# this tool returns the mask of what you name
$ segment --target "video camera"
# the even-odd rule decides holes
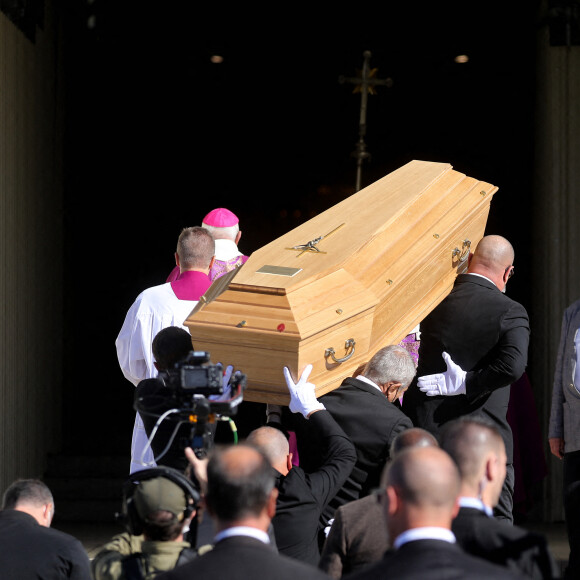
[[[223,365],[219,364],[211,364],[210,359],[210,354],[205,351],[191,351],[185,359],[175,365],[174,372],[170,372],[170,379],[167,385],[174,388],[177,392],[181,392],[186,395],[193,394],[208,396],[215,395],[219,396],[223,394]]]
[[[143,396],[136,397],[135,408],[140,414],[158,418],[155,427],[149,437],[151,443],[159,428],[162,438],[170,438],[161,456],[169,450],[178,432],[183,434],[183,425],[188,426],[188,440],[183,442],[183,435],[176,442],[181,447],[190,446],[199,457],[205,456],[212,445],[216,420],[227,420],[236,414],[238,405],[243,401],[243,392],[246,386],[246,375],[238,371],[227,376],[221,363],[211,364],[210,353],[205,351],[191,351],[186,357],[174,365],[172,369],[162,371],[157,378],[152,380],[154,384]],[[171,424],[171,433],[169,437],[167,426],[164,422]]]

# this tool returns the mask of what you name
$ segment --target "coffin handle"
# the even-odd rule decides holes
[[[452,258],[458,260],[459,264],[463,264],[469,255],[470,251],[471,241],[466,238],[463,242],[461,251],[457,246],[452,252]]]
[[[348,360],[354,355],[355,351],[355,339],[351,338],[345,341],[345,350],[348,351],[348,349],[352,347],[351,352],[342,358],[336,358],[335,355],[336,353],[333,347],[327,348],[325,351],[325,358],[330,356],[334,362],[339,363],[344,362]]]

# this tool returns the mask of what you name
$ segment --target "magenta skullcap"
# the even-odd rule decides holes
[[[228,227],[235,226],[239,221],[238,217],[234,213],[229,210],[225,208],[216,208],[207,214],[204,218],[202,223],[209,226],[218,227]]]

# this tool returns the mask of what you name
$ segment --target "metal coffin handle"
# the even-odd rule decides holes
[[[470,250],[471,242],[469,239],[465,239],[463,242],[461,251],[457,246],[452,252],[452,259],[457,259],[459,264],[463,264],[470,254]]]
[[[327,348],[325,351],[325,358],[331,357],[334,362],[339,363],[344,362],[348,360],[354,355],[355,351],[355,339],[351,338],[345,341],[345,350],[348,351],[348,349],[352,347],[351,352],[342,358],[336,358],[335,355],[336,353],[333,347]]]

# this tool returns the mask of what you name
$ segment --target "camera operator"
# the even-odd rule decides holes
[[[142,418],[156,464],[172,467],[182,472],[187,468],[188,462],[184,455],[184,448],[193,446],[200,450],[206,450],[212,446],[217,426],[214,407],[220,402],[227,402],[231,395],[231,383],[241,376],[239,372],[232,378],[233,367],[228,366],[224,372],[220,364],[215,365],[209,364],[209,353],[195,353],[192,349],[191,335],[180,327],[171,326],[161,330],[154,338],[152,348],[156,367],[159,372],[158,377],[141,381],[136,388],[134,406]],[[188,387],[182,384],[184,377],[193,376],[196,384]],[[228,409],[226,403],[221,410],[227,415],[234,412],[236,408]],[[189,414],[195,415],[195,424],[189,420]],[[184,369],[190,375],[181,373]]]
[[[121,518],[127,531],[113,537],[110,541],[101,547],[91,563],[92,576],[96,580],[115,580],[148,579],[190,561],[198,555],[184,537],[195,514],[200,496],[189,480],[178,471],[164,466],[134,472],[124,483]]]
[[[152,435],[160,416],[174,407],[170,398],[164,379],[169,371],[180,361],[184,360],[192,349],[192,342],[191,335],[185,330],[176,326],[171,326],[161,330],[154,338],[152,344],[152,350],[154,358],[154,364],[159,372],[158,378],[143,379],[137,386],[134,400],[135,406],[142,409],[141,415],[148,439]],[[166,420],[162,421],[150,442],[151,448],[157,464],[172,467],[184,473],[188,463],[183,453],[182,442],[190,437],[192,427],[187,423],[181,424],[174,435],[178,423],[169,416]]]

